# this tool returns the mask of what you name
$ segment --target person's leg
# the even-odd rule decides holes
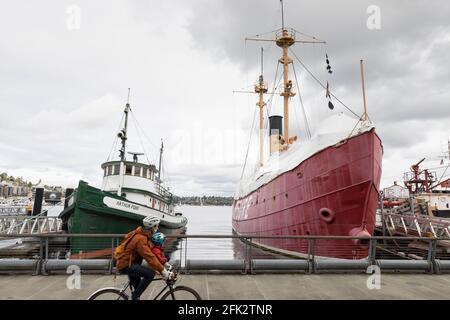
[[[141,280],[141,277],[135,274],[135,271],[128,267],[126,267],[119,272],[122,274],[127,274],[132,287],[132,291],[134,292],[138,286]]]
[[[128,275],[128,276],[131,284],[133,288],[133,291],[135,291],[137,287],[138,287],[141,280],[142,279],[138,276],[131,274]]]
[[[155,275],[155,273],[152,269],[145,267],[142,266],[138,264],[134,264],[129,268],[132,270],[133,276],[137,276],[144,279],[141,279],[139,283],[135,289],[133,297],[134,299],[138,299],[141,295],[146,289],[149,285],[153,279]]]

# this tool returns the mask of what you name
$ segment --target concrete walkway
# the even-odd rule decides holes
[[[199,292],[203,299],[218,299],[237,300],[254,299],[258,300],[275,299],[450,299],[450,275],[404,274],[381,274],[381,288],[369,290],[366,285],[369,275],[348,275],[336,274],[318,275],[284,274],[234,275],[200,274],[198,275],[181,275],[177,284],[190,286]],[[93,291],[106,286],[122,286],[127,280],[125,276],[116,277],[109,275],[86,275],[82,274],[80,279],[81,289],[68,289],[67,282],[73,285],[68,275],[35,276],[23,275],[0,275],[0,299],[49,299],[53,300],[64,299],[86,299]],[[151,299],[162,285],[162,280],[152,283],[143,295],[141,299]]]

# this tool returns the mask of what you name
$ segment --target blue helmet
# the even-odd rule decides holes
[[[157,245],[159,246],[163,244],[165,240],[165,236],[164,234],[160,232],[157,232],[153,234],[151,238],[151,242],[155,245]]]

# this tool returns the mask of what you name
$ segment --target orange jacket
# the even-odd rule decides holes
[[[126,267],[131,265],[132,263],[139,262],[143,259],[145,259],[150,267],[154,270],[160,273],[163,271],[164,267],[158,260],[152,252],[149,242],[149,235],[144,231],[142,227],[138,227],[133,231],[128,234],[125,238],[133,232],[137,232],[127,244],[123,257],[117,261],[117,265],[118,271]]]

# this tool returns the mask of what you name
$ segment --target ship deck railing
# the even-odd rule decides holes
[[[434,274],[450,272],[450,237],[392,237],[306,236],[258,236],[236,235],[181,235],[173,236],[167,235],[168,242],[172,241],[176,249],[170,259],[181,273],[211,272],[220,273],[236,272],[244,274],[265,273],[284,273],[288,272],[309,274],[320,273],[345,273],[400,272],[417,272]],[[22,272],[38,274],[66,273],[76,266],[82,272],[88,272],[112,274],[116,272],[113,255],[114,250],[123,238],[124,234],[49,234],[14,234],[0,235],[0,273]],[[189,249],[202,247],[202,252],[215,249],[209,245],[213,238],[216,244],[221,241],[229,247],[230,243],[236,248],[233,259],[215,259],[208,255],[200,257]],[[278,243],[283,240],[284,246],[282,250],[270,246],[274,241]],[[304,246],[301,254],[288,249],[299,248],[299,243]],[[77,246],[84,250],[76,250]]]
[[[49,217],[45,215],[45,212],[35,216],[18,215],[12,216],[0,216],[0,237],[10,235],[16,235],[35,234],[37,235],[53,233],[58,234],[62,233],[62,225],[63,223],[61,219],[57,217]]]
[[[441,237],[450,237],[450,219],[445,219],[433,216],[400,214],[390,213],[384,213],[384,221],[387,232],[391,235],[411,235]]]

